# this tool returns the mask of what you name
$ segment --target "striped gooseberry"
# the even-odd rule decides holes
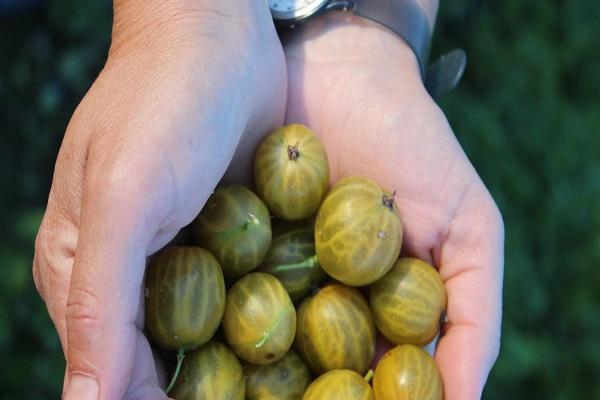
[[[328,159],[324,147],[314,133],[303,125],[293,124],[281,128],[267,136],[259,146],[255,154],[254,177],[256,188],[259,195],[267,205],[272,214],[279,218],[286,220],[300,220],[315,214],[328,189],[329,177]]]
[[[257,365],[249,364],[244,367],[246,378],[246,400],[270,400],[274,399],[283,400],[300,400],[306,388],[310,384],[311,378],[310,371],[301,358],[295,351],[290,350],[284,357],[273,363],[266,365]]]
[[[432,265],[418,259],[405,257],[399,259],[385,276],[371,286],[369,295],[370,305],[376,326],[387,339],[396,344],[407,344],[424,345],[430,342],[437,335],[440,325],[440,318],[446,307],[446,291],[438,272]]]
[[[209,198],[201,212],[192,224],[191,228],[192,236],[197,244],[203,246],[213,253],[221,265],[224,275],[228,277],[238,277],[252,270],[262,262],[270,246],[272,237],[269,211],[263,202],[251,191],[243,186],[234,185],[217,188]]]
[[[383,355],[376,368],[373,383],[374,392],[376,400],[443,400],[443,386],[441,376],[434,361],[426,351],[416,345],[399,345]]]
[[[337,283],[327,284],[313,296],[305,299],[298,310],[298,316],[296,342],[296,348],[314,373],[319,374],[336,369],[350,369],[362,374],[367,370],[375,354],[376,332],[371,313],[363,296],[357,289]]]
[[[385,191],[373,181],[367,178],[353,176],[342,179],[335,184],[319,209],[315,225],[315,240],[317,256],[322,268],[331,276],[337,280],[351,286],[361,286],[375,282],[387,273],[399,256],[402,238],[402,225],[394,198],[394,194]]]
[[[296,312],[290,297],[282,284],[272,275],[258,272],[254,272],[245,276],[235,283],[228,292],[225,312],[223,319],[223,325],[225,336],[229,345],[236,355],[246,361],[256,364],[268,364],[276,361],[285,355],[291,346],[296,332]]]

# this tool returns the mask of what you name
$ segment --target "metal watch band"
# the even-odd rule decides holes
[[[404,39],[414,52],[419,63],[422,77],[425,78],[425,74],[431,43],[432,31],[427,18],[419,5],[413,0],[354,0],[354,4],[352,10],[354,14],[368,19],[383,25]]]

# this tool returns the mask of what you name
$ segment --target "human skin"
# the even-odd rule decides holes
[[[396,190],[396,200],[404,225],[403,253],[420,258],[436,265],[445,284],[448,298],[447,319],[434,357],[443,377],[445,398],[449,400],[479,399],[489,372],[498,355],[500,335],[504,232],[502,218],[496,205],[457,141],[444,115],[423,87],[416,58],[411,50],[398,36],[370,21],[336,11],[317,19],[296,30],[284,43],[288,69],[289,88],[286,123],[302,123],[314,129],[326,147],[330,164],[332,182],[349,175],[368,176],[390,190]]]
[[[163,246],[196,215],[229,165],[226,181],[246,181],[253,150],[263,134],[282,124],[285,103],[286,79],[284,57],[265,5],[237,1],[181,0],[116,0],[113,39],[106,66],[71,118],[58,158],[47,210],[37,238],[34,265],[34,279],[59,334],[67,362],[65,399],[164,399],[152,353],[143,332],[142,282],[146,257]],[[405,251],[438,265],[449,293],[448,323],[435,356],[444,376],[447,399],[477,399],[498,351],[501,301],[503,227],[497,208],[454,137],[444,117],[422,87],[414,55],[401,40],[376,24],[332,14],[318,19],[286,45],[290,82],[288,121],[306,123],[319,133],[329,153],[333,180],[352,174],[368,175],[386,187],[399,190],[397,199],[405,226]]]
[[[226,176],[231,181],[243,181],[251,167],[251,151],[241,151],[234,157],[237,148],[255,148],[262,135],[282,124],[285,106],[286,78],[284,54],[276,34],[266,2],[231,0],[115,0],[112,42],[106,64],[75,112],[68,126],[57,160],[46,212],[37,237],[33,272],[36,285],[47,306],[51,318],[58,332],[67,363],[63,396],[68,400],[105,399],[166,399],[159,380],[151,348],[143,333],[142,285],[146,258],[163,246],[196,216],[230,164],[234,166]]]

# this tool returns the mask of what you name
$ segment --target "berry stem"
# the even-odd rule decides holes
[[[293,145],[288,145],[287,150],[287,152],[289,160],[296,160],[299,156],[300,154],[298,148],[299,142],[297,142]]]
[[[396,194],[396,190],[395,189],[391,196],[386,195],[388,194],[383,194],[382,199],[382,203],[383,205],[391,210],[393,210],[394,206],[394,202]]]
[[[169,384],[166,389],[167,394],[171,391],[180,372],[181,366],[183,361],[185,357],[185,352],[183,348],[182,348],[178,350],[177,359],[177,363],[175,371],[171,380]]]
[[[219,239],[225,242],[230,240],[238,235],[242,234],[248,231],[254,227],[261,224],[261,221],[253,213],[249,213],[247,218],[245,222],[240,225],[237,225],[230,228],[217,233]]]
[[[318,265],[318,259],[317,255],[313,255],[305,260],[297,263],[283,264],[279,265],[274,268],[274,272],[277,272],[293,270],[307,268],[312,268],[316,265]]]
[[[263,332],[262,337],[255,345],[255,348],[259,348],[263,346],[272,335],[277,328],[280,324],[286,312],[289,311],[285,308],[280,310],[271,324],[266,331]]]
[[[370,382],[374,374],[373,369],[369,369],[364,378],[367,382]]]

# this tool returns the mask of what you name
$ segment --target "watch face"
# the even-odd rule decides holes
[[[308,17],[313,14],[330,0],[268,0],[269,5],[273,18],[280,20],[296,20]]]

